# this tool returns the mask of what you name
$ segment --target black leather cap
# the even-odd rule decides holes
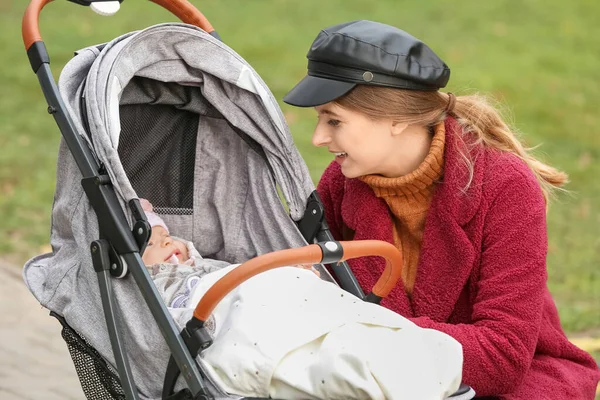
[[[312,44],[307,56],[308,60],[308,74],[282,100],[289,104],[301,107],[311,107],[324,104],[340,97],[348,92],[358,84],[374,85],[413,90],[435,91],[446,86],[450,76],[450,69],[427,45],[400,29],[387,25],[371,21],[362,20],[344,23],[322,30]]]

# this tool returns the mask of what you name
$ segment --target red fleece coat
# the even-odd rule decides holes
[[[546,208],[540,186],[527,166],[514,155],[471,145],[471,158],[475,160],[472,180],[466,193],[464,189],[469,176],[460,153],[467,153],[464,141],[468,141],[455,120],[449,117],[445,122],[446,132],[445,162],[443,182],[438,184],[426,220],[414,291],[410,299],[399,284],[381,304],[410,319],[421,327],[435,329],[447,333],[462,344],[464,356],[463,382],[471,386],[479,396],[498,396],[502,399],[593,399],[600,372],[592,357],[569,342],[562,330],[556,308],[547,287],[546,255],[547,248]],[[353,240],[376,239],[394,243],[392,218],[385,201],[376,197],[368,185],[357,179],[347,179],[342,175],[339,165],[334,162],[325,171],[318,185],[318,192],[324,204],[328,223],[334,237],[339,240],[347,239],[348,229],[354,231]],[[369,292],[384,269],[384,260],[375,256],[348,261],[364,292]]]

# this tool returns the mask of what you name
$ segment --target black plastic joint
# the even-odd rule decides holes
[[[37,74],[39,69],[44,63],[49,64],[50,60],[47,50],[43,41],[36,41],[31,45],[27,51],[27,54],[33,71]]]
[[[92,242],[90,248],[94,270],[97,272],[101,272],[110,269],[110,256],[109,258],[110,245],[107,240],[101,239]]]
[[[213,341],[212,337],[210,335],[205,327],[204,327],[200,329],[194,332],[194,333],[200,344],[200,349],[202,350],[206,349],[212,345]]]
[[[140,256],[142,256],[147,246],[147,244],[151,235],[151,229],[150,225],[147,221],[143,220],[139,220],[134,223],[133,232],[134,238],[139,248],[139,252]]]
[[[201,320],[195,317],[192,317],[186,324],[186,328],[190,330],[196,330],[202,328],[204,325],[204,321]]]
[[[302,219],[298,223],[299,230],[308,243],[312,243],[316,237],[318,241],[318,232],[323,229],[328,229],[324,217],[324,208],[320,199],[316,191],[312,192],[307,201],[306,209]]]
[[[144,252],[148,242],[151,235],[151,227],[144,212],[139,199],[133,199],[129,201],[129,206],[134,218],[133,235],[136,242],[139,248],[139,253],[141,257]]]
[[[82,186],[97,216],[101,237],[105,237],[110,238],[111,244],[116,252],[116,256],[128,253],[138,252],[139,248],[122,211],[120,204],[113,187],[110,183],[110,178],[106,175],[98,175],[81,179]]]
[[[205,349],[212,345],[212,338],[206,329],[204,322],[194,317],[188,321],[185,328],[181,333],[183,339],[191,353],[195,356],[200,351]]]
[[[343,247],[339,242],[335,241],[328,241],[324,242],[320,242],[316,244],[321,248],[323,256],[321,263],[326,264],[338,263],[343,257]]]
[[[129,206],[135,220],[138,221],[140,220],[147,221],[147,218],[143,210],[143,208],[139,199],[133,199],[129,201]]]

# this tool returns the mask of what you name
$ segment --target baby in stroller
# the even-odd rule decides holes
[[[151,235],[143,254],[142,259],[155,283],[163,293],[176,291],[181,294],[176,296],[170,295],[174,299],[166,304],[172,308],[186,307],[190,292],[198,279],[208,273],[216,271],[231,265],[217,260],[205,260],[191,241],[170,235],[169,229],[165,222],[158,214],[154,212],[152,204],[147,199],[139,199],[151,228]],[[175,287],[177,280],[176,276],[185,276],[189,282],[183,286],[184,290]],[[312,265],[304,264],[299,264],[294,267],[310,270],[318,276],[321,274]],[[169,296],[165,294],[164,298]]]
[[[143,255],[142,259],[147,266],[164,263],[188,265],[198,265],[202,257],[197,250],[191,241],[186,240],[179,238],[170,236],[169,230],[163,219],[154,212],[152,204],[147,199],[139,199],[151,227],[151,235]],[[300,264],[296,267],[312,270],[318,277],[320,273],[310,265],[304,264]]]
[[[205,324],[214,342],[201,356],[205,371],[228,392],[248,396],[270,396],[274,398],[389,398],[443,398],[453,393],[460,384],[462,364],[462,348],[454,339],[440,332],[419,328],[401,316],[374,304],[363,302],[331,283],[318,279],[318,273],[309,265],[296,265],[305,270],[312,270],[315,274],[286,267],[261,274],[237,287],[222,300]],[[152,235],[142,257],[160,293],[179,325],[183,326],[204,294],[222,277],[240,265],[202,258],[192,242],[170,236],[166,223],[155,213],[147,200],[140,199],[152,229]]]

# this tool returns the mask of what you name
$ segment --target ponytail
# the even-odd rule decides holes
[[[465,131],[471,132],[475,137],[477,142],[484,146],[512,153],[525,162],[534,174],[540,184],[547,204],[554,191],[568,182],[568,175],[544,163],[533,156],[530,149],[525,148],[516,135],[502,119],[496,108],[490,105],[485,97],[478,95],[458,96],[452,112]]]

